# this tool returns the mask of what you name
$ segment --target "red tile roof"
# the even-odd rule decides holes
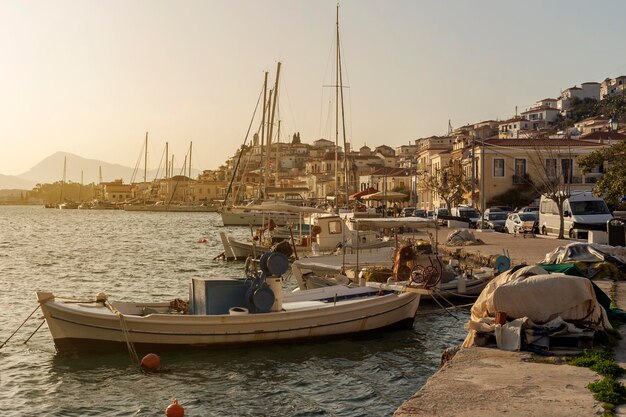
[[[485,140],[485,145],[492,145],[512,147],[560,147],[567,146],[565,147],[580,146],[599,146],[599,143],[573,139],[555,139],[541,138],[531,139],[522,138],[518,139],[489,139]],[[480,145],[477,141],[477,145],[480,146]]]
[[[597,131],[595,132],[589,133],[581,136],[581,140],[626,140],[626,134],[619,133],[614,131]]]

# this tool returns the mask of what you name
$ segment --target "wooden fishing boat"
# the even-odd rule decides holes
[[[189,308],[185,315],[173,309],[169,302],[146,303],[111,301],[101,295],[96,301],[83,303],[59,301],[52,292],[37,292],[37,296],[56,347],[59,352],[84,351],[121,350],[131,344],[138,350],[190,347],[205,348],[217,346],[293,341],[351,334],[397,326],[412,324],[420,299],[420,294],[395,291],[382,291],[371,288],[338,286],[282,294],[280,279],[259,274],[250,279],[193,279],[190,288]],[[268,257],[279,257],[281,265],[288,266],[283,254],[274,253]],[[272,276],[278,272],[274,266]]]

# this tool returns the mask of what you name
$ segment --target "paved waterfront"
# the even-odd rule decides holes
[[[585,416],[602,415],[603,411],[601,404],[594,400],[586,385],[601,378],[590,369],[530,361],[531,354],[523,352],[508,352],[496,349],[475,347],[461,350],[449,363],[432,377],[427,382],[416,394],[399,407],[394,416],[399,417],[454,416],[469,417],[502,416],[500,415],[529,417],[538,416]],[[508,250],[513,264],[541,262],[546,253],[572,241],[541,237],[526,239],[498,233],[485,233],[475,232],[475,236],[484,241],[484,245],[462,247],[463,252],[487,257],[502,254],[504,249]],[[626,309],[626,282],[619,282],[616,287],[615,303],[622,309]],[[615,352],[617,361],[626,368],[626,329],[622,326],[623,339]],[[613,281],[601,281],[597,284],[609,295]],[[616,408],[615,416],[626,416],[626,405]],[[439,231],[438,242],[444,242],[449,230],[443,229]]]
[[[492,257],[508,253],[514,266],[522,263],[531,264],[540,263],[544,258],[547,253],[552,251],[557,247],[566,245],[576,240],[571,239],[564,239],[560,240],[553,237],[549,237],[537,235],[537,238],[518,236],[490,231],[481,232],[473,229],[472,232],[476,238],[482,240],[484,244],[461,246],[463,247],[446,246],[443,244],[448,236],[454,229],[443,228],[438,229],[437,238],[440,245],[440,250],[452,252],[462,248],[462,253],[485,258]]]

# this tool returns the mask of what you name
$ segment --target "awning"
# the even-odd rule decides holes
[[[374,188],[371,187],[369,188],[353,194],[349,195],[349,199],[353,200],[355,199],[359,199],[367,195],[375,193],[379,191]]]
[[[390,191],[388,192],[378,192],[370,194],[364,196],[363,199],[368,200],[384,201],[395,200],[402,200],[408,197],[406,194],[397,192]]]

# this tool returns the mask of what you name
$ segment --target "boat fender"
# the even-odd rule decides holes
[[[259,266],[262,272],[268,275],[271,273],[269,269],[268,268],[267,262],[271,254],[272,253],[268,252],[263,254],[260,258],[259,262]]]
[[[251,300],[252,304],[256,307],[258,313],[266,313],[270,311],[272,306],[275,301],[275,295],[273,291],[265,284],[252,293]]]
[[[96,302],[101,302],[103,303],[107,301],[108,300],[108,296],[105,292],[101,292],[96,295]]]
[[[266,265],[269,272],[272,276],[281,276],[287,271],[289,267],[289,263],[287,257],[282,253],[278,252],[274,252],[269,255],[266,260]]]

